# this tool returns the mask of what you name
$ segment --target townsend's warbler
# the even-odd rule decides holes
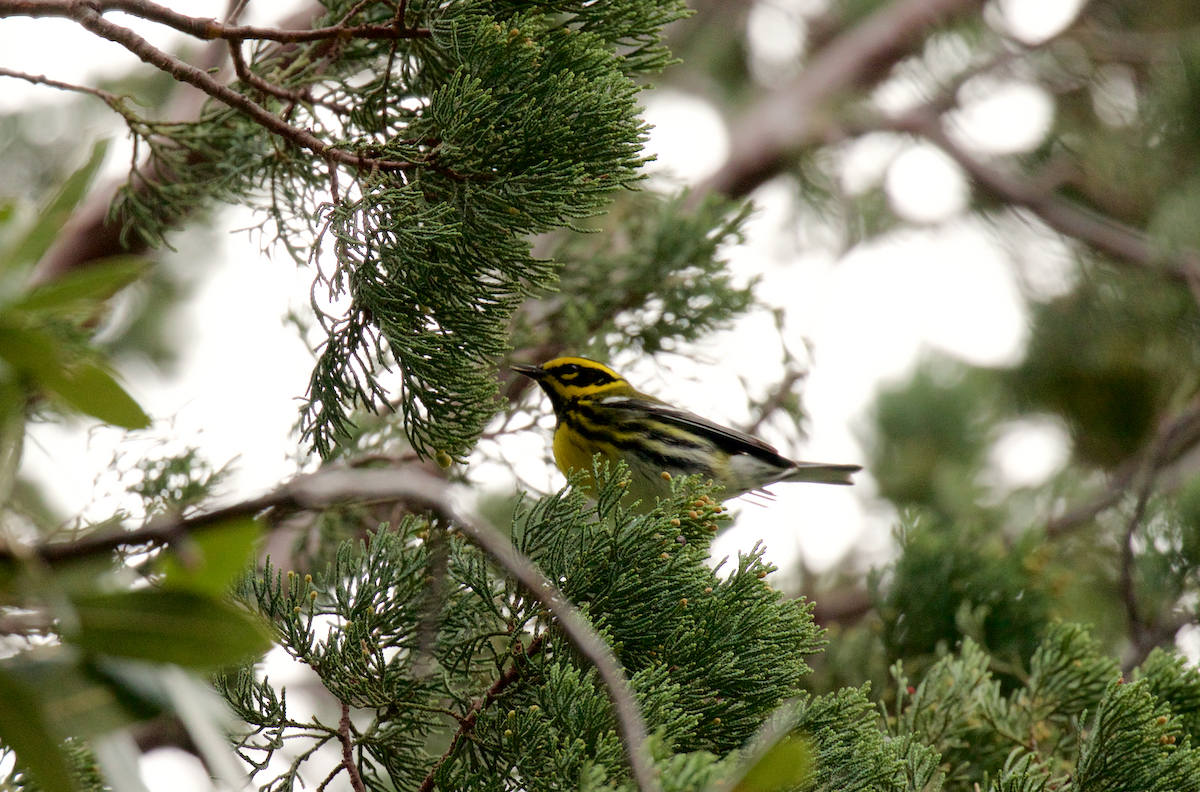
[[[860,465],[795,462],[780,455],[775,448],[750,435],[725,427],[640,392],[610,368],[585,358],[561,357],[539,366],[519,365],[512,368],[536,381],[549,397],[557,418],[553,447],[557,465],[565,474],[575,471],[591,473],[596,453],[612,464],[623,460],[631,471],[630,496],[652,508],[656,497],[664,497],[670,493],[670,477],[696,474],[721,486],[720,498],[732,498],[784,480],[851,485],[851,474],[861,469]]]

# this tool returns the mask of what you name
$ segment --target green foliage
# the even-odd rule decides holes
[[[1196,387],[1195,371],[1200,362],[1200,311],[1191,292],[1183,285],[1168,285],[1150,275],[1105,267],[1083,268],[1077,287],[1068,294],[1033,307],[1032,335],[1023,362],[1007,376],[1009,386],[1022,410],[1059,413],[1071,429],[1075,456],[1084,464],[1112,467],[1146,444],[1164,410]]]
[[[1178,659],[1161,654],[1138,670],[1139,682],[1124,684],[1114,661],[1099,654],[1099,645],[1078,625],[1062,624],[1050,627],[1030,662],[1023,684],[1005,695],[989,669],[992,658],[968,638],[957,655],[948,655],[931,668],[919,685],[912,687],[898,665],[894,671],[899,691],[894,715],[887,718],[887,728],[898,737],[908,735],[939,753],[944,777],[942,789],[972,792],[977,789],[1032,792],[1045,789],[1194,789],[1200,778],[1195,769],[1200,758],[1182,727],[1200,690],[1200,676],[1182,674]]]
[[[893,564],[873,578],[872,587],[882,628],[880,638],[889,663],[902,658],[920,668],[970,636],[1018,667],[1027,662],[1036,649],[1039,636],[1049,621],[1051,599],[1045,579],[1036,562],[1037,545],[1031,536],[1009,545],[987,525],[975,530],[912,516],[897,534],[902,552]]]
[[[926,361],[903,386],[886,389],[878,395],[875,407],[876,432],[871,464],[883,496],[900,506],[923,506],[941,515],[959,517],[979,493],[974,480],[982,465],[989,438],[989,413],[998,408],[989,404],[997,397],[995,377],[985,370],[970,370],[954,361],[943,358],[933,358]]]
[[[556,297],[518,313],[512,341],[520,348],[534,348],[546,344],[607,360],[620,351],[634,350],[651,354],[672,350],[724,326],[753,305],[753,283],[738,285],[730,275],[722,255],[725,248],[742,240],[742,227],[750,212],[749,205],[740,207],[712,196],[689,208],[687,192],[669,199],[647,191],[622,195],[592,234],[560,232],[548,244],[549,254],[563,265]]]
[[[1145,681],[1126,685],[1116,679],[1109,686],[1096,714],[1095,722],[1081,750],[1073,782],[1078,789],[1098,791],[1136,789],[1152,792],[1189,792],[1200,789],[1200,752],[1192,747],[1188,738],[1177,744],[1180,731],[1178,719],[1172,716],[1169,706],[1156,700]]]
[[[59,749],[59,741],[47,727],[42,709],[34,697],[8,674],[0,670],[0,742],[18,755],[47,792],[70,792],[74,787],[66,760]]]
[[[5,229],[0,255],[0,441],[8,449],[21,447],[27,410],[45,396],[53,397],[61,408],[129,429],[147,427],[149,418],[116,380],[107,359],[89,343],[85,326],[101,313],[105,301],[138,277],[146,269],[140,260],[119,256],[49,285],[33,286],[27,282],[30,269],[41,258],[83,197],[103,159],[106,145],[96,144],[89,162],[69,177],[26,228]],[[11,484],[11,470],[0,490],[7,494]],[[14,221],[13,215],[0,220],[0,228]]]
[[[275,622],[287,651],[318,672],[325,687],[342,701],[367,711],[372,723],[358,730],[356,753],[367,785],[412,788],[431,774],[439,788],[501,789],[511,777],[530,789],[626,783],[623,752],[604,687],[528,593],[492,569],[483,555],[459,536],[422,520],[409,519],[359,545],[345,544],[327,573],[308,579],[269,567],[245,581],[242,594]],[[719,578],[705,563],[713,531],[713,503],[698,482],[680,482],[672,498],[647,515],[628,513],[619,503],[622,482],[608,478],[593,506],[574,489],[520,507],[513,525],[514,539],[583,611],[611,645],[629,675],[665,764],[699,751],[723,755],[740,746],[785,699],[798,693],[805,657],[821,645],[807,605],[784,599],[765,585],[760,552],[741,557],[729,577]],[[335,737],[329,728],[288,715],[286,700],[248,671],[226,678],[223,687],[238,714],[253,727],[239,749],[261,768],[289,735],[308,734],[314,747]],[[291,789],[294,774],[270,781],[271,789]],[[703,762],[687,770],[707,777],[712,767]]]
[[[409,441],[418,454],[462,457],[494,413],[495,362],[507,349],[507,321],[523,299],[555,283],[557,267],[531,256],[528,237],[602,212],[614,191],[637,180],[644,126],[638,118],[633,78],[661,68],[670,61],[658,38],[661,26],[685,13],[682,3],[653,4],[628,0],[611,3],[564,2],[536,6],[499,2],[405,3],[405,24],[429,32],[406,40],[349,40],[332,63],[322,56],[321,41],[286,53],[270,46],[256,49],[249,68],[281,81],[286,89],[319,94],[312,102],[289,105],[289,121],[335,149],[396,164],[380,169],[351,170],[285,149],[248,118],[215,103],[197,124],[165,126],[130,118],[133,134],[152,151],[156,165],[178,176],[169,185],[145,184],[124,191],[117,206],[135,232],[155,243],[186,214],[215,200],[254,204],[267,211],[279,240],[298,257],[316,264],[336,310],[318,311],[327,339],[312,377],[302,422],[303,434],[324,457],[351,433],[351,411],[398,401]],[[391,24],[392,5],[328,2],[323,24],[336,24],[351,13],[364,23]],[[377,379],[385,367],[399,373],[396,394]],[[274,110],[283,100],[263,95],[263,106]]]
[[[135,462],[136,480],[129,484],[127,491],[141,498],[146,515],[156,515],[173,512],[182,513],[196,506],[212,496],[227,474],[227,468],[214,469],[196,448],[187,448],[183,453],[169,456],[148,456]]]

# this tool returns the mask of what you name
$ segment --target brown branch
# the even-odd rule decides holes
[[[294,127],[242,94],[220,83],[208,74],[157,48],[131,30],[110,22],[90,7],[79,5],[77,13],[69,17],[90,32],[124,47],[148,64],[171,75],[175,79],[193,86],[245,115],[269,131],[297,144],[328,160],[355,168],[381,170],[401,170],[413,167],[413,163],[369,158],[333,147],[321,140],[308,130]]]
[[[1147,476],[1146,481],[1140,491],[1133,511],[1127,523],[1121,548],[1121,597],[1124,604],[1130,634],[1136,647],[1141,648],[1146,630],[1139,613],[1134,575],[1135,554],[1133,546],[1136,533],[1144,516],[1153,487],[1153,476]]]
[[[241,81],[261,92],[296,103],[318,105],[326,108],[337,114],[345,116],[350,114],[350,110],[342,105],[332,102],[314,98],[309,91],[301,92],[288,89],[265,80],[249,68],[241,49],[241,41],[230,40],[228,44],[232,62],[235,68],[235,72]]]
[[[393,40],[431,37],[431,33],[428,29],[402,27],[392,24],[351,26],[342,24],[329,27],[301,30],[288,30],[223,24],[212,18],[190,17],[147,0],[29,0],[0,0],[0,17],[19,16],[39,18],[54,17],[78,20],[84,7],[95,14],[117,11],[160,24],[203,40],[263,40],[281,43],[298,43],[337,39],[356,39]]]
[[[867,88],[920,43],[930,28],[948,19],[983,7],[983,0],[894,0],[852,29],[839,36],[812,58],[807,67],[786,86],[771,92],[742,115],[742,120],[731,137],[739,142],[722,168],[693,192],[693,202],[711,190],[733,197],[742,197],[784,170],[799,151],[822,140],[826,123],[824,106],[847,92]]]
[[[1052,538],[1062,535],[1118,504],[1135,482],[1154,479],[1164,468],[1178,460],[1200,443],[1200,394],[1176,415],[1162,422],[1155,435],[1142,451],[1120,466],[1113,474],[1103,493],[1091,503],[1077,508],[1049,522],[1046,529],[1048,536]]]
[[[462,741],[470,735],[476,725],[478,717],[489,706],[512,684],[521,677],[521,660],[540,653],[544,645],[544,634],[535,638],[526,651],[514,661],[514,664],[503,672],[486,692],[484,697],[474,702],[465,716],[458,719],[459,727],[451,741],[450,745],[439,759],[418,788],[418,792],[430,792],[435,787],[437,774],[444,765],[454,755]]]
[[[1091,502],[1075,508],[1049,521],[1046,526],[1046,533],[1049,538],[1055,538],[1067,534],[1075,528],[1088,522],[1119,503],[1132,483],[1135,475],[1142,465],[1142,457],[1140,455],[1123,462],[1111,475],[1108,484],[1101,495]]]
[[[354,744],[351,737],[351,723],[349,715],[350,705],[344,702],[341,705],[341,717],[339,723],[338,735],[342,748],[342,761],[341,766],[346,769],[354,792],[366,792],[366,788],[354,760],[353,752]]]
[[[646,724],[623,671],[608,646],[586,619],[550,580],[498,530],[478,517],[455,508],[448,482],[415,469],[397,470],[329,468],[312,474],[300,475],[265,496],[196,517],[164,519],[139,530],[89,537],[76,542],[37,545],[18,554],[10,550],[0,551],[0,563],[34,555],[48,562],[99,555],[124,545],[166,545],[192,531],[237,516],[257,515],[270,508],[284,512],[323,509],[340,502],[383,502],[404,501],[416,504],[452,524],[542,603],[580,654],[592,663],[606,687],[613,704],[618,727],[636,785],[643,792],[659,792],[660,788],[649,754]]]
[[[102,89],[68,83],[51,79],[43,75],[33,75],[23,72],[0,67],[0,76],[24,80],[33,84],[43,85],[62,90],[87,94],[99,98],[112,108],[124,114],[126,111],[123,97]]]
[[[802,380],[807,376],[807,372],[792,368],[787,371],[783,379],[773,387],[767,397],[758,408],[757,414],[750,424],[740,428],[748,434],[755,435],[765,422],[771,418],[774,413],[783,407],[785,402],[793,395],[793,389],[796,383]]]
[[[33,273],[31,282],[38,284],[51,282],[66,273],[113,255],[145,252],[147,245],[138,235],[125,238],[123,219],[109,214],[114,186],[93,195],[72,217]],[[225,100],[211,90],[215,85],[216,92],[241,104],[240,110],[248,110],[273,131],[284,131],[284,137],[305,146],[304,138],[314,139],[311,133],[291,127],[245,97],[218,83],[210,76],[209,69],[191,67],[139,40],[143,49],[142,53],[134,52],[145,61],[143,54],[151,57],[151,64],[168,72],[193,91],[183,92],[175,103],[178,115],[183,118],[198,117],[201,107],[200,98],[212,97]],[[0,0],[0,18],[10,15],[64,16],[69,9],[71,15],[88,15],[117,32],[125,30],[100,18],[94,7],[80,2],[55,2],[51,0]],[[362,157],[321,144],[324,150],[315,152],[337,163],[356,167],[376,167],[386,169],[409,164]],[[152,189],[154,183],[170,184],[177,178],[174,174],[157,172],[151,167],[150,177],[134,177],[130,188],[143,192]],[[322,9],[314,4],[283,21],[284,26],[299,25],[319,14]],[[226,47],[209,48],[204,66],[210,68],[218,65]],[[184,79],[176,73],[179,68],[186,69],[192,79]],[[299,141],[288,130],[302,133]],[[294,45],[280,44],[285,48]],[[58,81],[46,81],[50,85]]]
[[[921,136],[941,149],[965,170],[979,189],[1000,200],[1029,210],[1055,231],[1084,242],[1101,252],[1133,264],[1165,274],[1181,281],[1200,278],[1200,252],[1189,249],[1173,252],[1164,249],[1139,230],[1092,211],[1060,196],[1046,186],[1003,172],[968,153],[946,133],[938,116],[923,109],[883,122],[885,128]]]

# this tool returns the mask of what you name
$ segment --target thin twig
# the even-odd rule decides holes
[[[249,68],[241,49],[242,41],[230,39],[228,43],[231,59],[235,68],[235,72],[240,80],[250,86],[264,93],[296,103],[322,106],[341,116],[350,115],[350,109],[335,102],[314,98],[308,90],[301,92],[288,89],[265,80]]]
[[[293,126],[244,95],[220,83],[207,73],[155,47],[133,31],[105,19],[95,5],[68,1],[60,13],[45,16],[60,16],[71,19],[90,32],[124,47],[150,65],[170,75],[176,80],[189,84],[250,118],[271,132],[311,151],[324,159],[359,169],[387,171],[403,170],[415,167],[414,163],[368,157],[331,146],[306,129]],[[23,0],[0,0],[0,19],[5,15],[6,6],[32,5],[40,8],[42,4]],[[62,0],[47,0],[54,6],[63,5]],[[133,2],[130,7],[139,7],[141,2]]]
[[[186,16],[167,7],[143,0],[92,0],[86,3],[75,0],[0,0],[0,18],[12,16],[69,18],[78,20],[83,8],[95,14],[118,11],[166,26],[202,40],[263,40],[284,43],[298,43],[342,39],[378,39],[385,40],[427,38],[431,36],[430,30],[419,28],[398,28],[392,24],[347,26],[343,25],[303,30],[289,30],[223,24],[212,18]]]
[[[1127,523],[1121,549],[1121,595],[1125,608],[1130,634],[1136,647],[1142,648],[1146,627],[1143,623],[1139,611],[1134,574],[1135,555],[1133,546],[1137,530],[1144,518],[1149,499],[1153,490],[1153,477],[1148,475],[1138,495],[1134,509]]]
[[[480,714],[485,710],[512,684],[520,678],[523,660],[541,653],[544,643],[544,635],[536,637],[527,649],[514,660],[514,664],[501,674],[481,699],[474,701],[466,715],[458,719],[459,727],[451,741],[450,745],[439,759],[418,788],[417,792],[430,792],[435,787],[437,772],[453,757],[462,741],[472,733]]]
[[[34,75],[19,71],[4,68],[0,68],[0,76],[24,80],[33,84],[43,85],[57,89],[87,94],[99,98],[112,108],[123,114],[125,113],[124,97],[98,88],[68,83],[52,79],[42,75]]]
[[[349,714],[350,708],[348,703],[343,702],[341,706],[341,715],[338,733],[342,748],[342,765],[347,771],[354,792],[366,792],[366,788],[354,760],[353,751],[354,745],[351,735],[351,723]]]
[[[755,435],[765,422],[771,418],[774,413],[783,407],[785,403],[793,394],[793,389],[796,383],[802,380],[807,376],[807,372],[792,368],[787,371],[783,379],[773,387],[767,397],[758,408],[756,418],[749,424],[741,429],[748,434]]]

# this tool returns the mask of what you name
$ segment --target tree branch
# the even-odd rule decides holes
[[[23,80],[33,84],[43,85],[61,90],[81,93],[94,96],[101,99],[110,107],[123,114],[127,112],[124,105],[124,97],[101,89],[73,84],[51,79],[43,75],[35,75],[0,67],[0,76]]]
[[[232,62],[239,80],[259,91],[295,103],[305,103],[319,105],[328,109],[342,116],[350,115],[350,109],[336,103],[316,99],[308,92],[303,93],[288,89],[265,80],[249,68],[241,49],[241,41],[230,40],[228,44]]]
[[[1000,200],[1029,210],[1054,230],[1088,244],[1099,251],[1136,265],[1163,273],[1184,282],[1200,279],[1200,252],[1189,249],[1173,252],[1164,249],[1139,230],[1087,209],[1056,194],[1052,189],[1004,172],[972,156],[950,138],[937,115],[923,109],[883,122],[883,127],[920,136],[941,149],[965,170],[979,189]]]
[[[0,551],[0,562],[33,556],[48,562],[99,555],[123,545],[167,545],[187,534],[238,516],[257,515],[266,510],[318,510],[345,501],[369,502],[404,501],[418,504],[452,524],[530,592],[553,615],[561,629],[577,650],[593,664],[608,690],[634,780],[641,792],[659,792],[660,788],[647,748],[648,734],[643,717],[623,671],[612,652],[583,615],[539,569],[490,524],[455,507],[450,485],[444,480],[416,470],[396,470],[331,468],[313,474],[299,475],[268,495],[195,517],[157,520],[139,530],[99,535],[74,542],[37,545],[22,552]]]
[[[432,792],[436,783],[436,775],[441,768],[454,754],[463,740],[473,731],[480,713],[493,703],[505,689],[520,678],[521,672],[520,660],[540,653],[544,644],[544,634],[536,637],[525,652],[515,661],[513,666],[503,672],[488,690],[483,698],[474,702],[466,716],[460,719],[458,729],[451,741],[450,745],[439,759],[418,788],[418,792]]]
[[[338,735],[342,748],[342,761],[341,766],[346,769],[354,792],[366,792],[366,788],[355,762],[353,754],[354,743],[351,737],[351,723],[349,715],[349,704],[342,702],[341,707],[341,717],[339,723]]]
[[[220,83],[207,73],[155,47],[131,30],[108,21],[91,7],[80,4],[71,4],[76,11],[69,17],[90,32],[124,47],[148,64],[171,75],[175,79],[193,86],[253,120],[269,131],[300,146],[329,161],[360,169],[401,170],[412,168],[414,163],[375,159],[330,146],[307,130],[293,126],[242,94]]]
[[[428,29],[408,28],[392,24],[351,26],[343,24],[329,27],[300,30],[288,30],[223,24],[212,18],[190,17],[147,0],[21,0],[0,0],[0,17],[19,16],[39,18],[54,17],[78,20],[84,8],[98,14],[117,11],[160,24],[203,40],[264,40],[282,43],[299,43],[335,39],[375,39],[392,40],[430,37],[431,33]]]
[[[845,92],[868,87],[923,40],[929,28],[947,19],[982,7],[982,0],[895,0],[837,38],[813,57],[805,69],[786,86],[767,94],[742,116],[742,121],[731,137],[738,142],[723,167],[692,193],[694,202],[712,190],[735,198],[742,197],[786,169],[797,152],[822,140],[826,123],[824,105]]]

